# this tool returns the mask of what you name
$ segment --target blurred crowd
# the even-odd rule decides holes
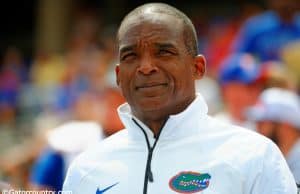
[[[65,49],[64,53],[51,53],[44,50],[38,50],[30,62],[25,61],[20,50],[13,46],[9,47],[3,55],[0,73],[0,149],[1,156],[0,165],[0,177],[11,179],[7,181],[26,187],[30,176],[29,172],[39,155],[43,157],[52,159],[57,163],[54,150],[73,155],[80,152],[91,143],[110,135],[123,127],[117,115],[116,109],[120,104],[124,103],[124,99],[116,85],[114,78],[114,66],[117,60],[116,55],[115,35],[116,29],[113,25],[100,28],[96,17],[91,14],[83,12],[75,22]],[[49,174],[34,172],[32,176],[36,177]],[[38,171],[44,167],[37,167]],[[65,124],[67,127],[58,127]],[[70,150],[71,146],[75,150]]]
[[[116,111],[117,107],[125,101],[115,82],[114,67],[118,60],[115,42],[116,26],[99,26],[96,18],[84,16],[78,19],[74,25],[63,53],[50,53],[44,50],[38,50],[31,60],[25,61],[20,50],[13,46],[8,47],[1,60],[0,75],[0,180],[5,180],[16,186],[26,188],[49,188],[60,190],[65,171],[70,161],[80,152],[89,146],[123,128]],[[207,68],[206,77],[196,83],[196,90],[206,98],[209,108],[209,114],[225,122],[230,122],[260,133],[273,140],[279,147],[287,159],[296,180],[300,183],[300,166],[297,161],[300,156],[300,102],[299,98],[300,84],[300,4],[297,0],[268,0],[268,5],[265,9],[254,4],[245,4],[237,14],[230,17],[217,17],[203,23],[200,18],[193,17],[198,33],[200,52],[206,56],[207,62]]]

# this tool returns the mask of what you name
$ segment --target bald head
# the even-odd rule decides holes
[[[143,19],[151,14],[165,14],[169,16],[173,17],[182,21],[182,32],[185,46],[189,54],[193,55],[191,56],[196,56],[198,53],[198,48],[197,37],[196,32],[194,26],[191,21],[184,13],[173,7],[169,5],[162,3],[149,3],[138,7],[129,13],[122,21],[118,31],[118,42],[120,42],[121,35],[124,29],[127,29],[130,22],[134,20],[139,21],[143,21]]]

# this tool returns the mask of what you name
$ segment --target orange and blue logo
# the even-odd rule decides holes
[[[197,172],[185,171],[186,172],[181,172],[170,179],[169,183],[169,187],[173,190],[179,193],[195,193],[203,190],[207,188],[209,185],[211,177],[208,173],[201,174]]]

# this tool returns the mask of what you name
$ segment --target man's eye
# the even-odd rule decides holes
[[[135,53],[126,53],[128,54],[123,54],[125,55],[121,56],[121,61],[128,60],[133,58],[137,56]]]
[[[161,56],[169,56],[173,55],[173,52],[172,52],[168,50],[162,49],[160,50],[159,50],[158,54]]]

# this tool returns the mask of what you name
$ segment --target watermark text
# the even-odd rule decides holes
[[[2,190],[2,194],[72,194],[72,191],[59,191],[43,190],[39,191],[27,190],[18,190],[11,189],[7,190]]]

